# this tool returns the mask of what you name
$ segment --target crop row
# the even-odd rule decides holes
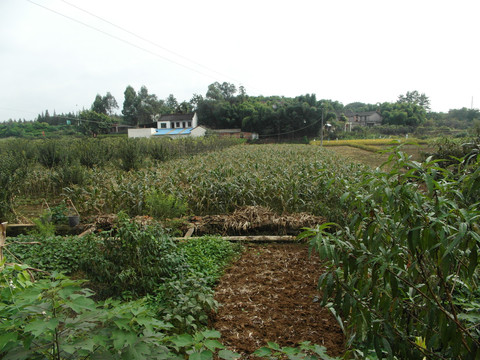
[[[107,213],[125,210],[131,215],[146,214],[146,201],[153,192],[163,194],[186,204],[190,213],[198,215],[209,214],[228,213],[241,206],[254,205],[266,206],[279,213],[304,211],[338,221],[343,217],[339,199],[345,188],[339,185],[342,179],[349,179],[346,183],[355,182],[363,168],[358,165],[349,163],[327,150],[319,147],[300,145],[246,145],[232,147],[224,150],[166,162],[136,171],[123,172],[112,168],[92,169],[89,174],[90,180],[81,186],[76,185],[65,189],[65,193],[76,202],[84,213]]]

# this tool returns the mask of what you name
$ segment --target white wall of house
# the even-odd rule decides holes
[[[160,120],[157,121],[157,128],[159,129],[163,129],[184,128],[194,128],[198,126],[198,117],[196,113],[194,113],[192,118],[187,120],[162,121],[160,116]]]
[[[128,129],[128,137],[130,138],[147,137],[147,138],[152,136],[156,131],[156,129],[154,128],[140,128],[136,129]]]
[[[196,128],[198,125],[198,117],[196,112],[195,112],[193,117],[192,120],[192,126],[190,127]]]
[[[200,137],[205,136],[206,130],[207,132],[206,128],[205,128],[201,126],[198,126],[193,129],[192,128],[191,135],[193,137]]]

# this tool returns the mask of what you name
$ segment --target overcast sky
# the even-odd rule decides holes
[[[91,106],[96,95],[111,92],[122,109],[124,89],[130,84],[138,91],[143,84],[162,100],[172,93],[179,102],[191,99],[193,94],[205,95],[208,85],[216,81],[243,85],[249,95],[277,95],[291,97],[313,92],[320,99],[332,99],[346,104],[356,101],[368,103],[395,101],[399,95],[416,89],[430,98],[433,112],[466,107],[480,108],[480,49],[478,45],[480,30],[480,0],[362,0],[244,0],[240,1],[216,0],[134,0],[0,0],[0,121],[23,118],[32,119],[47,109],[52,113],[75,112]]]

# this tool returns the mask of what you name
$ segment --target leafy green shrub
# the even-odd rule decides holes
[[[267,346],[262,347],[256,350],[253,355],[260,358],[275,359],[286,359],[284,358],[299,360],[337,360],[340,358],[334,358],[329,356],[325,347],[306,341],[299,344],[299,347],[282,347],[274,342],[268,342]]]
[[[153,159],[157,161],[166,161],[169,157],[169,152],[166,145],[167,140],[168,141],[173,141],[169,139],[168,140],[158,139],[148,139],[146,144],[147,154]]]
[[[6,256],[9,261],[29,264],[31,266],[49,272],[62,272],[68,274],[72,274],[79,270],[81,265],[91,254],[88,253],[89,249],[86,246],[85,240],[74,236],[65,237],[49,235],[47,231],[47,236],[39,236],[38,234],[26,235],[22,235],[12,239],[9,238],[8,245],[5,249]]]
[[[231,243],[220,237],[208,236],[189,240],[180,244],[179,246],[183,251],[192,271],[199,273],[207,280],[209,285],[213,286],[214,284],[222,274],[224,269],[241,250],[241,245]]]
[[[117,154],[116,154],[119,161],[119,165],[121,169],[125,171],[136,170],[140,168],[142,164],[144,159],[144,155],[141,150],[141,147],[139,139],[134,139],[129,138],[123,139],[118,143]]]
[[[153,190],[147,194],[145,199],[146,207],[147,214],[157,219],[177,218],[182,216],[187,213],[187,204],[183,201],[180,200],[173,195],[167,195],[157,190]]]
[[[234,245],[219,237],[206,237],[191,239],[178,245],[188,264],[188,272],[167,280],[158,288],[153,302],[155,310],[158,316],[173,324],[177,333],[197,331],[207,325],[208,314],[216,309],[218,305],[214,299],[212,287],[221,275],[225,267],[240,250],[239,245]]]
[[[56,189],[61,189],[68,186],[77,185],[82,186],[85,182],[88,175],[85,168],[77,161],[73,161],[69,163],[62,163],[61,165],[57,166],[55,171],[52,175],[52,179],[56,185]]]
[[[221,334],[215,330],[205,330],[203,331],[199,331],[192,335],[188,334],[182,334],[172,337],[171,341],[176,351],[183,356],[184,359],[213,360],[216,353],[215,359],[234,360],[242,357],[238,354],[226,349],[219,341]]]
[[[471,182],[473,175],[478,180],[478,162],[472,166],[475,171],[467,171],[461,177],[437,166],[434,161],[422,163],[411,161],[402,152],[391,156],[392,170],[388,172],[365,173],[362,182],[342,196],[342,201],[348,202],[351,214],[344,225],[332,233],[326,231],[326,224],[310,232],[314,237],[311,244],[323,258],[330,260],[330,266],[320,280],[324,296],[323,303],[334,309],[343,323],[350,343],[365,355],[373,352],[379,357],[421,359],[425,357],[433,359],[476,359],[480,355],[479,300],[479,283],[478,256],[480,244],[480,203],[469,201],[461,191],[462,184]]]
[[[37,145],[37,154],[39,163],[48,168],[53,168],[63,163],[68,163],[70,155],[69,151],[69,147],[67,143],[63,143],[59,140],[46,139]]]
[[[65,202],[62,202],[57,205],[52,207],[51,207],[50,211],[52,223],[57,224],[67,224],[68,222],[68,218],[67,218],[69,210]]]
[[[175,332],[179,334],[186,332],[191,333],[199,330],[207,325],[209,313],[217,309],[218,305],[213,296],[214,292],[202,274],[190,274],[187,278],[183,277],[176,277],[167,281],[158,287],[154,303],[157,316],[174,325]]]
[[[32,220],[34,221],[35,227],[33,230],[29,231],[29,234],[39,238],[51,237],[55,235],[56,228],[54,224],[51,222],[51,218],[49,214],[47,212],[47,214],[40,217],[40,218]]]
[[[80,162],[80,164],[88,168],[92,168],[96,166],[101,167],[105,165],[112,157],[112,150],[115,146],[115,142],[108,139],[89,138],[87,139],[83,139],[77,140],[74,145],[75,153],[77,157]]]
[[[452,165],[458,165],[461,159],[466,160],[470,163],[475,161],[478,155],[480,148],[480,138],[469,138],[453,139],[444,137],[432,143],[432,145],[435,149],[435,151],[427,155],[437,160],[440,166],[445,167]]]
[[[97,283],[107,285],[100,291],[102,296],[119,295],[123,292],[128,292],[135,297],[153,293],[157,287],[167,279],[185,272],[187,268],[185,257],[178,249],[177,244],[167,236],[159,225],[145,226],[137,223],[121,213],[113,229],[88,237],[88,247],[94,249],[94,254],[89,258],[83,259],[83,269],[89,278]]]
[[[109,359],[182,359],[169,349],[173,349],[164,333],[171,326],[155,318],[143,301],[123,302],[108,300],[103,303],[92,300],[93,291],[82,287],[82,281],[68,279],[63,275],[53,274],[51,278],[33,282],[27,272],[28,266],[7,266],[0,262],[0,358],[5,359],[84,359],[88,358]]]

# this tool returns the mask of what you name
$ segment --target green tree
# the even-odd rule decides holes
[[[173,94],[169,94],[169,95],[165,101],[165,105],[167,109],[168,107],[169,113],[175,113],[178,111],[179,105],[177,100]]]
[[[236,92],[236,88],[234,84],[231,84],[224,81],[221,85],[218,81],[214,83],[209,85],[206,95],[206,99],[217,100],[228,100],[228,101],[232,100]]]
[[[409,104],[418,105],[422,107],[426,112],[430,112],[430,99],[423,93],[420,94],[417,90],[413,90],[415,91],[409,91],[404,95],[399,95],[397,102],[398,103],[405,103]]]
[[[106,114],[107,112],[103,102],[102,97],[100,94],[97,94],[93,103],[91,107],[91,110],[98,113],[102,114]]]
[[[395,103],[384,103],[380,105],[380,112],[383,117],[383,124],[388,125],[397,125],[410,126],[415,127],[423,123],[426,119],[426,110],[421,106],[417,104],[405,102],[399,102]]]
[[[137,95],[137,104],[136,108],[137,112],[138,124],[147,124],[153,122],[153,116],[157,114],[159,109],[158,108],[158,100],[155,94],[148,94],[148,89],[143,85]]]
[[[114,110],[118,108],[118,104],[116,100],[110,92],[106,92],[108,93],[106,95],[102,97],[101,95],[97,94],[93,104],[92,105],[91,110],[96,112],[99,113],[107,115],[112,115]]]
[[[203,96],[198,94],[193,94],[193,95],[190,101],[189,102],[192,109],[192,110],[196,110],[197,109],[199,104],[203,101],[204,101]]]
[[[87,135],[91,135],[95,137],[99,134],[106,134],[109,132],[110,128],[114,121],[109,116],[92,111],[85,110],[81,112],[79,118],[80,124],[80,128],[83,133]]]
[[[124,100],[122,113],[124,117],[125,123],[136,126],[138,125],[138,118],[137,113],[138,101],[136,92],[133,87],[129,85],[126,89],[124,93]]]

